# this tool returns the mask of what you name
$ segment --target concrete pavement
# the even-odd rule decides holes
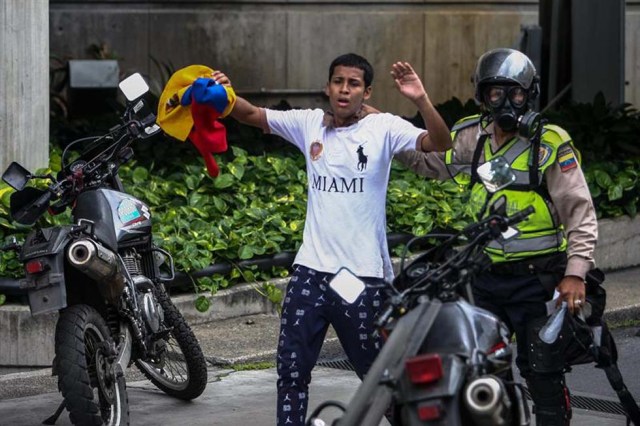
[[[275,386],[276,374],[274,368],[258,370],[236,372],[225,370],[211,370],[212,377],[203,395],[196,400],[188,403],[171,398],[159,391],[146,381],[137,381],[128,383],[131,425],[150,426],[198,426],[202,425],[237,426],[273,426],[275,417]],[[41,395],[0,401],[0,425],[11,425],[22,426],[39,424],[54,411],[60,401],[60,396],[54,392]],[[348,402],[357,388],[359,381],[354,373],[323,367],[317,367],[314,372],[310,393],[310,407],[315,407],[321,402],[329,399]],[[580,426],[621,426],[626,424],[624,417],[597,412],[590,412],[583,410],[574,410],[574,419],[572,424]],[[323,419],[330,421],[338,414],[337,410],[326,410]],[[61,425],[72,425],[64,412],[56,424]]]
[[[274,360],[279,320],[275,314],[257,314],[192,325],[210,365],[209,383],[203,395],[191,403],[177,401],[164,395],[131,369],[127,377],[132,425],[219,425],[240,426],[250,424],[254,426],[273,425],[275,416],[275,389],[276,373],[273,367],[262,370],[234,371],[224,366]],[[50,369],[41,369],[18,372],[14,369],[0,369],[0,425],[30,425],[39,424],[54,411],[61,399],[57,392],[55,378],[50,376]],[[605,287],[608,294],[606,317],[610,324],[640,319],[640,268],[631,268],[608,273]],[[357,388],[359,381],[353,372],[341,369],[319,366],[314,369],[311,387],[310,411],[321,402],[330,399],[347,403]],[[626,425],[624,417],[602,411],[575,409],[573,425]],[[329,332],[320,360],[328,361],[341,359],[342,353],[334,334]],[[588,389],[589,393],[574,391],[574,395],[616,403],[616,399],[596,390],[609,384],[601,383]],[[70,424],[67,416],[64,412],[57,424],[62,425]],[[327,412],[336,415],[336,410]],[[632,389],[635,397],[640,396]]]

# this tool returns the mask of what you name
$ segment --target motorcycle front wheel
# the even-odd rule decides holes
[[[68,410],[71,423],[75,425],[99,425],[116,426],[129,425],[129,406],[124,375],[114,373],[112,366],[114,346],[107,326],[102,316],[92,307],[85,305],[74,305],[61,312],[56,327],[55,339],[56,369],[58,376],[58,386],[63,396],[66,409]]]
[[[196,337],[193,333],[183,316],[173,304],[167,294],[163,290],[155,291],[158,301],[164,312],[164,325],[172,331],[164,338],[156,342],[156,354],[149,360],[136,360],[136,365],[154,385],[172,397],[184,400],[193,400],[202,394],[206,386],[207,380],[207,370],[206,361]]]

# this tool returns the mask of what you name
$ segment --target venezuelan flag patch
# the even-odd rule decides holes
[[[569,144],[565,144],[559,149],[557,157],[560,168],[563,173],[567,171],[577,167],[578,163],[575,154],[573,150]]]

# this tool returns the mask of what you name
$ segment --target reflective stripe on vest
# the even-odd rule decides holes
[[[501,155],[509,163],[516,178],[515,185],[530,185],[530,176],[528,167],[530,156],[530,142],[523,139],[518,138],[513,145],[500,155],[501,148],[496,154],[491,154],[490,141],[486,141],[484,150],[485,154],[485,161],[489,161],[494,158]],[[541,164],[538,173],[538,182],[542,182],[543,172],[549,164]]]
[[[491,241],[487,248],[500,251],[507,253],[536,252],[545,251],[551,248],[557,248],[564,238],[564,233],[558,230],[555,234],[537,237],[511,240],[503,243],[496,240]]]
[[[509,149],[505,152],[503,156],[511,166],[513,165],[522,154],[529,152],[531,146],[529,142],[519,138],[516,143]],[[514,185],[530,185],[530,175],[529,170],[520,170],[511,168],[516,178]],[[543,172],[539,170],[538,173],[538,182],[542,181]],[[527,162],[529,158],[529,155],[527,155]]]
[[[456,165],[452,164],[447,166],[449,170],[450,173],[455,176],[461,173],[470,175],[471,171],[471,165]]]

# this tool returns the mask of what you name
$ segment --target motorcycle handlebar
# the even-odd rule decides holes
[[[65,210],[75,199],[79,193],[88,188],[95,188],[111,178],[117,181],[117,171],[120,165],[128,161],[134,154],[129,146],[133,140],[145,139],[154,135],[161,130],[156,123],[156,117],[141,100],[137,103],[128,105],[122,117],[122,124],[115,126],[102,136],[80,138],[69,143],[62,152],[62,169],[56,177],[52,175],[41,176],[37,175],[28,175],[28,179],[39,178],[48,178],[51,182],[43,193],[37,193],[41,190],[24,188],[16,193],[11,200],[11,217],[19,223],[27,225],[31,225],[50,208],[50,214],[58,214]],[[70,163],[66,163],[66,155],[69,149],[79,143],[91,141],[88,146],[84,146],[79,157]],[[55,204],[51,206],[52,200],[59,200]]]
[[[435,260],[436,268],[431,269],[429,273],[421,276],[402,292],[404,296],[425,291],[428,287],[450,277],[450,271],[460,271],[470,266],[474,272],[478,267],[479,256],[470,256],[476,250],[483,247],[491,240],[497,238],[512,225],[519,223],[527,218],[535,211],[534,207],[530,206],[510,216],[498,215],[492,215],[478,222],[468,226],[463,230],[454,234],[436,248],[438,252],[445,252],[446,248],[451,248],[460,241],[461,236],[471,238],[471,242],[459,251],[451,258]],[[435,262],[429,258],[428,263]],[[407,271],[410,266],[402,270]],[[403,279],[407,278],[402,273]]]
[[[491,215],[481,221],[468,226],[460,233],[469,236],[475,236],[487,234],[496,238],[500,235],[497,231],[504,232],[511,226],[521,222],[529,217],[535,210],[534,206],[530,206],[510,216],[506,216],[498,214]]]

